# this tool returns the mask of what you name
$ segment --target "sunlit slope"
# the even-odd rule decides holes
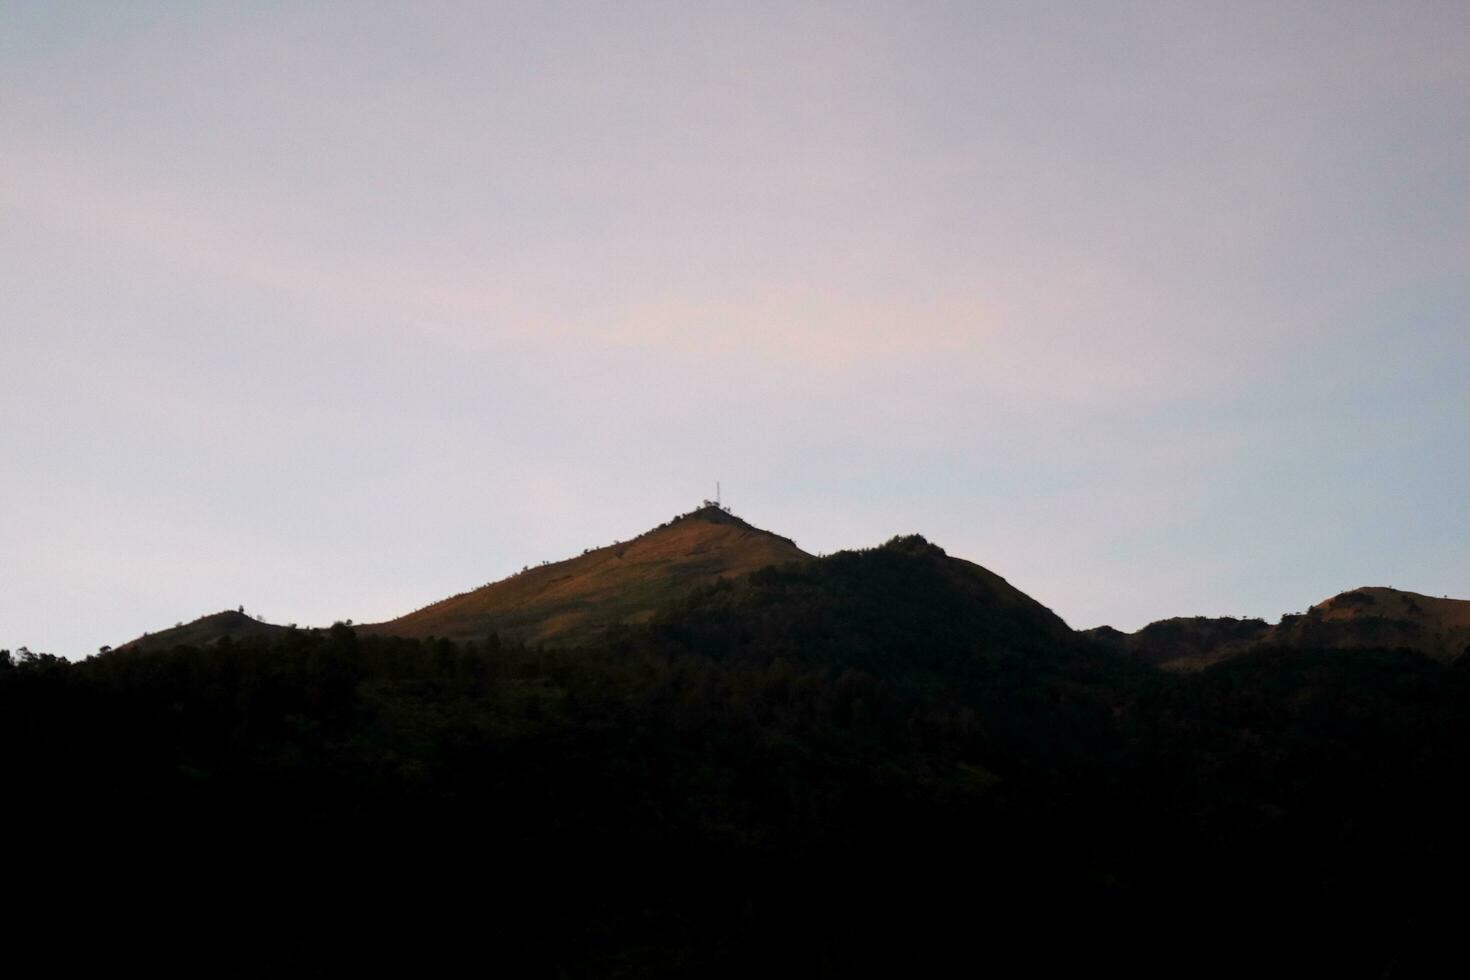
[[[1434,597],[1383,587],[1366,587],[1347,591],[1312,606],[1305,614],[1284,616],[1278,625],[1268,626],[1263,621],[1196,617],[1155,622],[1130,635],[1103,626],[1083,634],[1098,643],[1133,655],[1170,671],[1196,671],[1262,647],[1338,649],[1387,649],[1415,651],[1445,664],[1457,660],[1470,651],[1470,600]]]
[[[411,637],[436,636],[454,638],[484,637],[493,632],[503,637],[532,643],[577,641],[615,623],[637,623],[647,620],[656,609],[700,586],[724,578],[741,576],[767,566],[808,560],[812,557],[788,539],[754,527],[712,505],[687,514],[631,540],[591,551],[572,559],[532,568],[512,577],[436,603],[389,622],[363,627],[363,632]]]
[[[1364,587],[1340,594],[1313,607],[1303,616],[1285,618],[1275,631],[1275,641],[1283,645],[1336,648],[1377,647],[1414,650],[1441,662],[1451,662],[1463,656],[1470,647],[1470,601],[1430,596],[1383,587]]]

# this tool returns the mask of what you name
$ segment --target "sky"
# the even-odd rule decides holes
[[[227,607],[301,625],[386,619],[533,564],[636,535],[722,489],[734,512],[820,553],[915,532],[1002,575],[1080,628],[1188,615],[1278,616],[1363,584],[1470,598],[1470,4],[1451,2],[860,3],[42,2],[0,0],[0,645],[76,656]]]

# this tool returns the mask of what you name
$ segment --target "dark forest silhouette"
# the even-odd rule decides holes
[[[1197,674],[1173,675],[1063,628],[1040,606],[996,602],[963,567],[918,537],[701,586],[642,625],[617,627],[578,647],[365,636],[345,624],[162,649],[119,649],[75,663],[28,653],[0,658],[0,721],[12,830],[11,896],[24,898],[34,921],[11,945],[42,944],[60,964],[142,962],[157,972],[324,976],[469,964],[481,972],[566,977],[938,975],[1121,969],[1139,975],[1429,976],[1457,951],[1470,812],[1470,680],[1463,669],[1402,650],[1259,649]]]

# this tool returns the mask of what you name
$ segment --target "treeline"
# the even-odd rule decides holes
[[[209,960],[215,970],[239,955],[247,973],[278,968],[329,973],[395,956],[410,965],[482,952],[491,963],[542,966],[553,976],[721,975],[765,964],[778,975],[846,975],[866,971],[876,955],[905,953],[887,938],[912,915],[945,916],[945,903],[883,882],[919,883],[957,855],[935,847],[964,841],[1006,815],[990,802],[999,778],[978,761],[985,736],[974,712],[960,704],[917,702],[875,675],[774,661],[758,666],[628,648],[570,651],[363,638],[339,626],[326,635],[301,632],[275,640],[20,665],[0,675],[0,723],[10,753],[5,781],[25,806],[31,848],[68,866],[42,868],[84,891],[129,880],[141,891],[165,887],[169,943],[186,941],[182,963],[201,953],[189,939],[208,934],[212,950],[236,927],[255,938]],[[955,880],[942,887],[969,893],[976,885]]]

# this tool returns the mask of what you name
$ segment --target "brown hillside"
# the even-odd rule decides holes
[[[1470,649],[1470,601],[1435,597],[1383,587],[1364,587],[1340,594],[1313,607],[1304,616],[1284,618],[1273,639],[1283,645],[1343,648],[1370,646],[1411,649],[1443,662],[1455,661]]]
[[[1263,646],[1340,649],[1409,649],[1448,664],[1470,652],[1470,600],[1439,598],[1382,587],[1366,587],[1345,592],[1311,607],[1305,615],[1285,615],[1276,627],[1258,620],[1212,619],[1200,617],[1159,621],[1129,635],[1103,626],[1084,633],[1094,641],[1132,654],[1170,671],[1195,671]]]
[[[582,639],[611,624],[642,622],[662,605],[716,579],[743,575],[767,566],[812,558],[788,539],[754,527],[711,504],[633,539],[587,552],[575,558],[528,569],[519,574],[439,602],[389,622],[362,627],[363,632],[410,637],[437,636],[461,639],[494,634],[531,643]]]

